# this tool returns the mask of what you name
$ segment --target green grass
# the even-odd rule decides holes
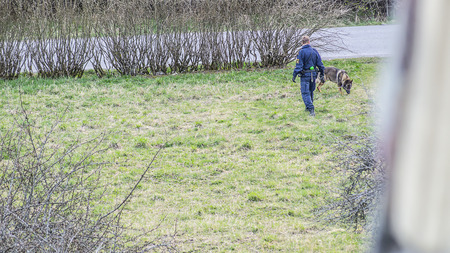
[[[13,81],[0,81],[0,130],[5,132],[19,106],[21,90],[23,103],[40,131],[48,129],[58,113],[68,110],[55,133],[62,143],[69,143],[79,137],[90,138],[104,132],[109,132],[108,143],[111,147],[100,159],[114,162],[104,170],[105,180],[114,190],[105,206],[121,202],[125,194],[138,179],[160,146],[164,148],[128,206],[124,221],[137,228],[153,228],[165,217],[163,225],[155,234],[166,234],[174,231],[176,223],[180,252],[261,252],[270,251],[293,252],[358,252],[362,249],[365,235],[340,226],[329,226],[316,222],[312,209],[321,205],[330,190],[339,180],[338,173],[330,160],[333,155],[330,145],[333,140],[332,136],[355,135],[371,131],[370,108],[375,87],[373,85],[380,59],[365,58],[328,61],[324,65],[344,68],[355,79],[351,95],[341,97],[335,84],[326,83],[322,93],[315,92],[316,118],[309,117],[301,100],[299,84],[290,82],[293,68],[250,71],[210,72],[153,77],[114,77],[99,79],[90,71],[81,79],[42,79],[22,77]]]

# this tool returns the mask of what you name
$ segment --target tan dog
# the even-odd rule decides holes
[[[339,88],[339,92],[343,95],[342,91],[342,87],[349,95],[351,89],[353,80],[349,77],[345,70],[343,70],[333,67],[325,67],[324,73],[325,79],[325,81],[329,81],[333,82],[337,84]],[[317,78],[319,84],[318,84],[317,88],[320,93],[321,91],[321,87],[324,83],[320,82],[320,78]]]

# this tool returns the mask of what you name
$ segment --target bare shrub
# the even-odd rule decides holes
[[[171,30],[170,29],[167,33],[160,35],[165,37],[165,44],[167,45],[167,49],[169,53],[169,58],[168,62],[171,72],[176,72],[180,73],[185,72],[189,70],[195,70],[199,63],[200,59],[198,49],[198,33],[190,31],[186,27],[180,26]]]
[[[222,68],[222,52],[219,47],[222,45],[223,33],[219,31],[216,27],[209,27],[201,30],[200,37],[199,45],[200,51],[200,58],[202,69],[207,70],[218,70]]]
[[[97,45],[100,45],[96,51],[101,53],[102,55],[98,55],[93,58],[94,62],[93,64],[98,75],[101,76],[102,62],[109,62],[110,65],[122,75],[127,75],[134,76],[140,74],[144,74],[148,73],[148,68],[150,67],[147,56],[152,53],[151,49],[154,36],[150,35],[138,36],[127,36],[113,35],[109,36],[101,37],[98,41]],[[105,60],[103,60],[102,56],[103,56]]]
[[[353,137],[345,139],[336,139],[335,148],[336,155],[334,159],[337,163],[336,167],[342,171],[343,175],[343,179],[337,190],[330,196],[326,205],[318,209],[317,212],[323,220],[333,223],[339,222],[346,224],[353,225],[356,229],[361,226],[366,226],[369,230],[373,229],[374,224],[370,222],[378,209],[386,186],[387,180],[386,163],[379,151],[378,144],[378,139],[372,136],[363,136],[361,137]]]
[[[103,69],[108,67],[108,62],[120,75],[129,75],[133,76],[141,74],[157,73],[161,72],[166,74],[168,69],[169,54],[167,42],[171,42],[162,34],[160,25],[154,25],[153,20],[143,17],[144,14],[138,12],[131,16],[126,13],[118,12],[114,9],[109,12],[105,12],[105,16],[99,19],[95,29],[97,37],[95,53],[92,62],[97,75],[102,76],[104,73]]]
[[[189,26],[183,21],[182,17],[166,17],[160,20],[153,20],[151,15],[149,18],[144,12],[134,12],[133,17],[126,13],[118,12],[111,10],[106,16],[105,20],[101,22],[97,31],[100,43],[97,51],[101,53],[107,62],[110,62],[113,68],[123,75],[154,74],[162,73],[167,74],[169,70],[173,73],[178,72],[184,72],[196,69],[200,61],[198,41],[198,33],[189,30]],[[165,9],[158,15],[168,14],[177,6],[167,7],[166,4],[158,7]],[[100,56],[94,56],[93,66],[99,66],[103,64]],[[149,6],[143,1],[137,1],[135,4],[139,3],[144,6]]]
[[[21,72],[24,65],[27,54],[25,49],[24,36],[23,24],[17,22],[13,23],[7,16],[2,16],[4,17],[0,17],[0,78],[5,79],[13,79],[18,77]]]
[[[251,62],[252,42],[249,37],[249,34],[243,31],[229,29],[223,34],[224,38],[221,49],[224,54],[224,69],[251,67]]]
[[[216,30],[206,32],[202,34],[201,49],[202,66],[207,70],[212,70],[237,69],[251,66],[252,45],[253,45],[248,32],[244,31],[238,31],[229,29],[223,32]]]
[[[151,166],[153,160],[123,201],[114,207],[104,201],[109,191],[102,177],[102,169],[110,165],[106,162],[98,161],[103,153],[108,149],[105,133],[94,138],[85,140],[77,139],[64,144],[58,133],[58,124],[61,118],[56,119],[52,126],[41,132],[46,126],[37,125],[29,113],[22,109],[19,113],[14,115],[11,125],[2,125],[3,129],[0,133],[0,252],[29,252],[138,252],[153,249],[173,249],[175,245],[168,241],[155,240],[143,241],[142,236],[151,237],[150,231],[131,237],[128,229],[121,224],[121,217],[125,207],[133,192]]]
[[[295,58],[302,44],[298,38],[300,38],[308,32],[304,30],[289,28],[283,26],[276,27],[272,24],[268,23],[265,29],[256,30],[251,33],[253,42],[255,49],[253,53],[255,57],[255,64],[261,67],[270,67],[277,66],[284,67]]]
[[[82,19],[76,21],[70,18],[64,18],[50,21],[45,21],[35,20],[32,29],[32,39],[28,41],[27,46],[31,56],[32,70],[42,77],[49,77],[53,78],[65,76],[68,77],[81,77],[85,70],[87,64],[92,57],[93,43],[91,36],[91,28],[88,21]]]
[[[256,11],[263,14],[251,19],[250,25],[252,39],[255,49],[255,58],[259,61],[256,63],[262,67],[284,66],[295,59],[301,46],[300,38],[304,35],[312,36],[312,42],[316,47],[321,49],[332,44],[336,44],[335,40],[339,38],[337,34],[332,38],[323,36],[325,33],[323,31],[325,27],[335,23],[337,18],[345,14],[347,10],[340,8],[336,4],[326,1],[320,0],[291,2],[286,0],[266,3],[258,6],[262,10]]]
[[[167,74],[168,70],[169,52],[167,49],[166,39],[165,35],[158,32],[151,36],[152,41],[150,51],[149,49],[147,57],[149,60],[149,66],[152,73],[154,75],[162,73],[163,74]]]

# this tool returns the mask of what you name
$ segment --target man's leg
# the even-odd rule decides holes
[[[302,77],[301,80],[301,90],[302,98],[307,110],[310,111],[314,109],[314,107],[311,99],[310,84],[310,78]]]
[[[310,89],[311,103],[313,103],[314,99],[314,95],[315,85],[316,87],[315,81],[311,80],[310,83],[309,87]],[[314,107],[314,105],[312,110],[310,110],[310,116],[315,116]]]
[[[315,81],[311,81],[310,84],[310,88],[309,86],[310,90],[311,100],[313,104],[314,98],[314,91],[316,87],[316,85]],[[314,80],[318,77],[316,76],[312,79]]]

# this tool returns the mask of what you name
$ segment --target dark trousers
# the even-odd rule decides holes
[[[313,100],[314,100],[313,95],[314,91],[316,87],[315,79],[317,78],[317,75],[314,75],[312,79],[311,76],[302,76],[301,79],[301,92],[303,101],[307,110],[311,110],[314,109]]]

